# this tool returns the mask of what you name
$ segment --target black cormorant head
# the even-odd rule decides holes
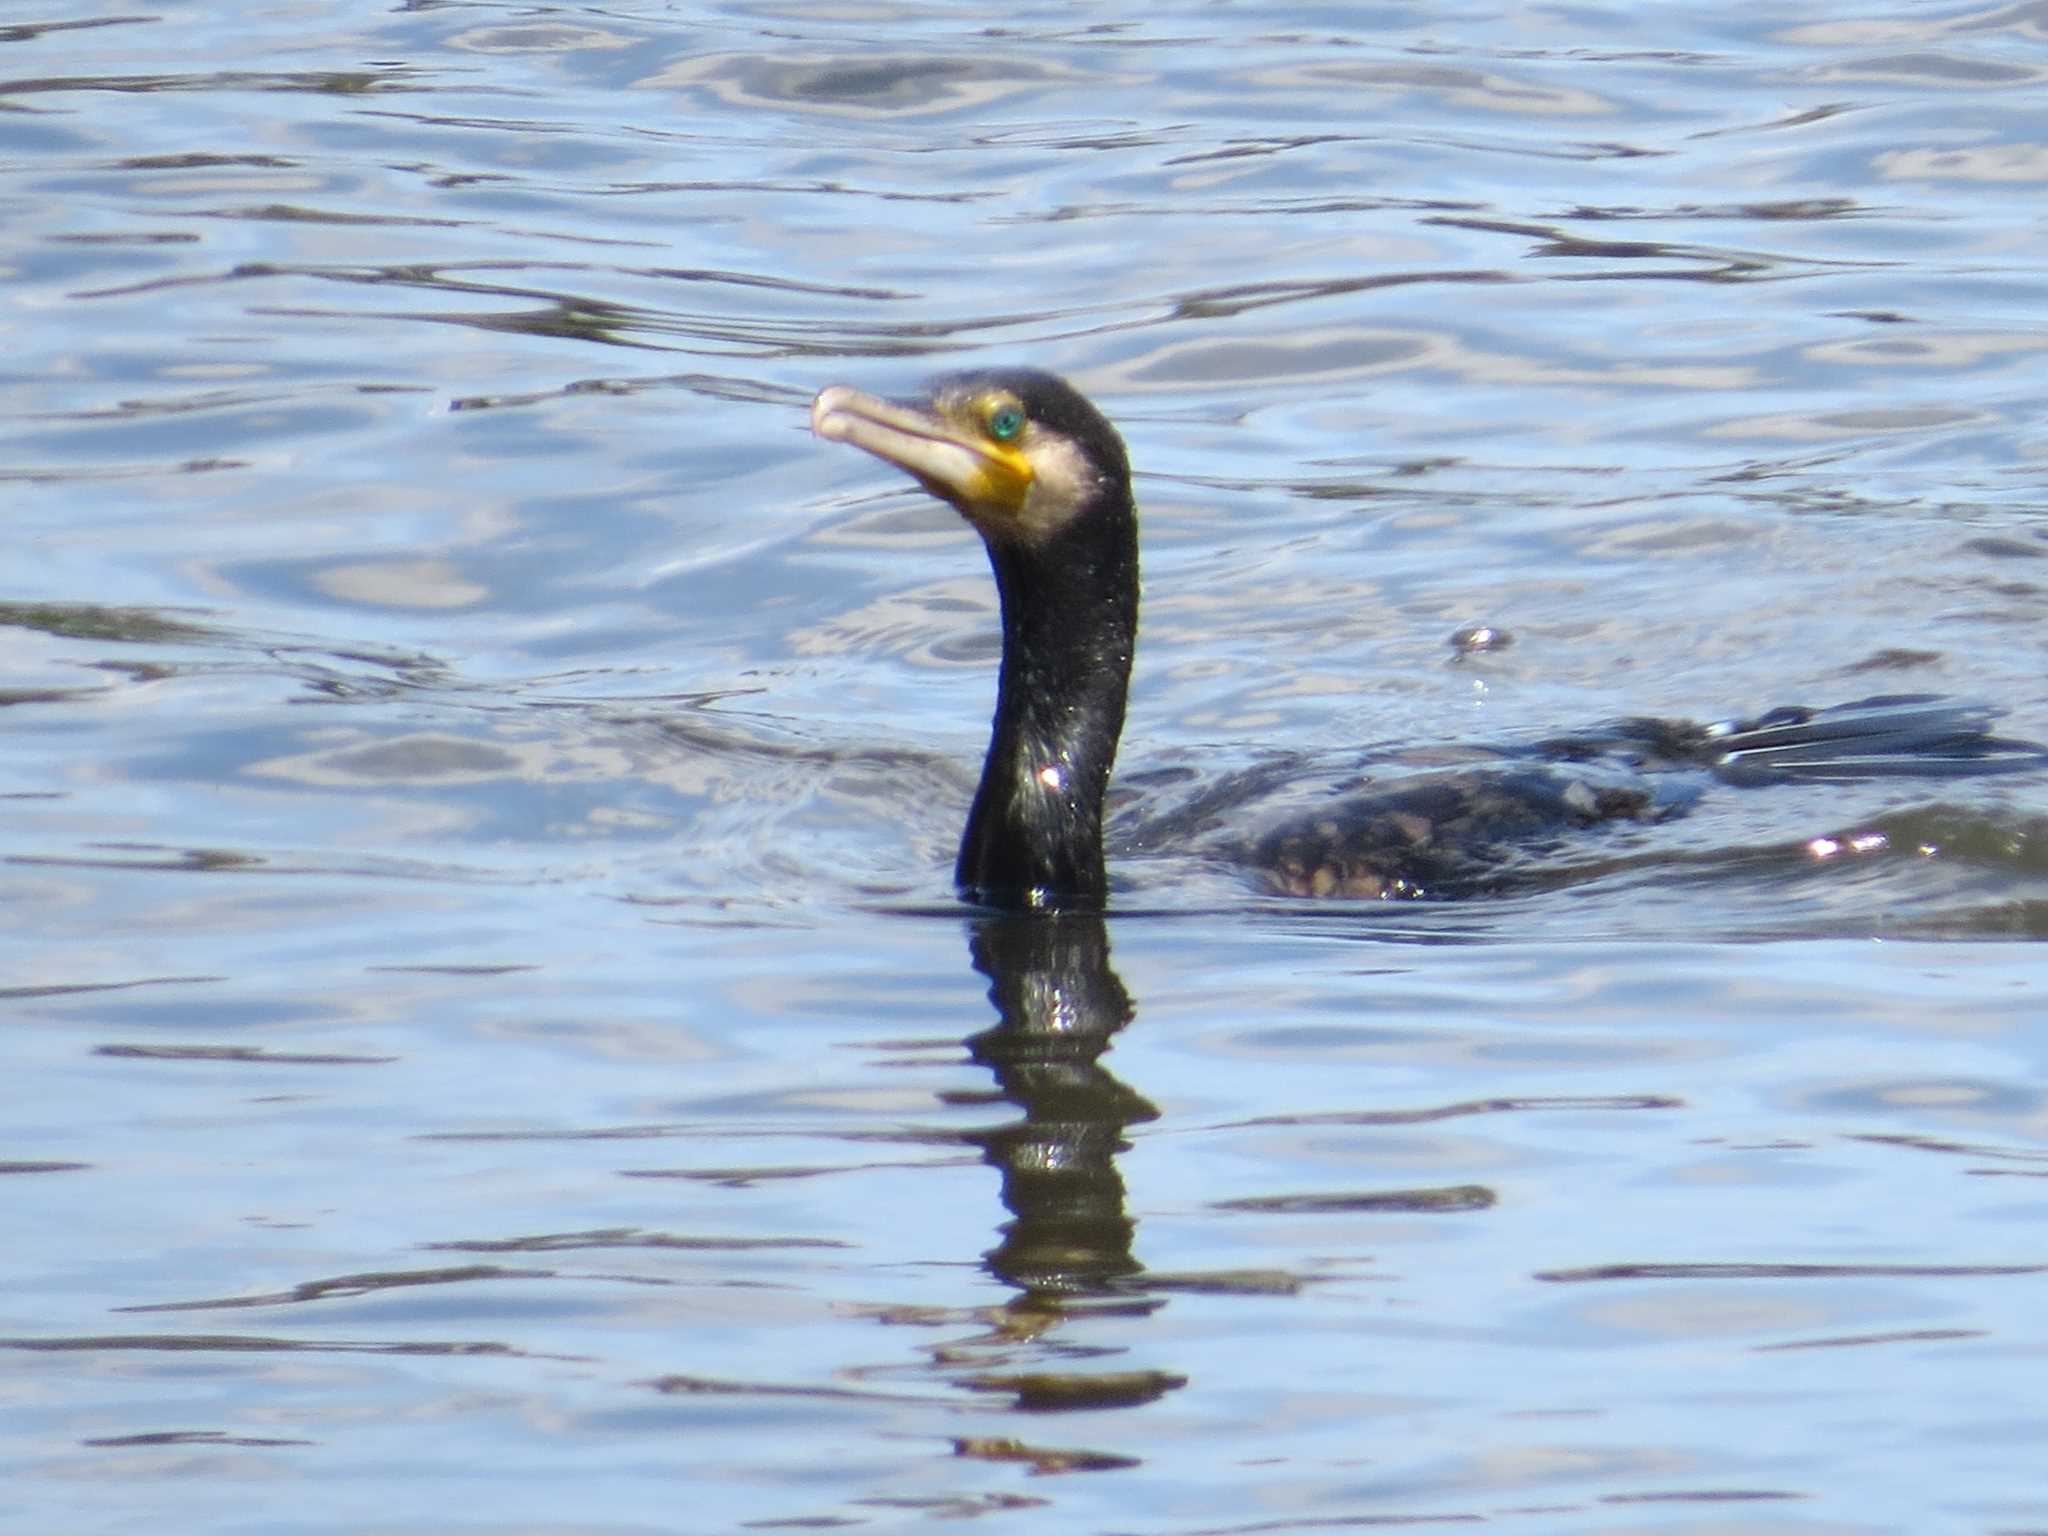
[[[934,381],[924,401],[887,401],[844,386],[828,387],[813,402],[812,427],[819,436],[853,444],[908,472],[934,495],[954,506],[993,547],[1021,553],[1046,546],[1084,514],[1130,513],[1130,471],[1123,441],[1108,420],[1062,378],[1035,369],[997,369],[946,375]]]
[[[812,426],[819,436],[852,444],[913,475],[930,493],[954,506],[982,535],[996,580],[1003,619],[1003,656],[989,749],[956,864],[956,883],[976,900],[1003,907],[1101,906],[1106,890],[1100,827],[1104,793],[1123,720],[1137,621],[1137,532],[1126,449],[1108,420],[1061,378],[1036,370],[1008,369],[945,375],[917,403],[886,401],[842,385],[825,389],[812,404]]]

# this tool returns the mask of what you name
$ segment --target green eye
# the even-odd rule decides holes
[[[987,419],[987,433],[996,441],[1006,443],[1014,440],[1019,436],[1025,426],[1025,417],[1022,410],[1012,404],[998,407]]]

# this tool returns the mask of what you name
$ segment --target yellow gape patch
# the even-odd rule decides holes
[[[812,426],[820,437],[852,444],[906,471],[953,506],[989,539],[1038,543],[1065,527],[1099,489],[1100,473],[1071,438],[1035,424],[1019,399],[1006,391],[952,391],[939,393],[927,408],[887,401],[841,385],[823,391],[813,404]]]

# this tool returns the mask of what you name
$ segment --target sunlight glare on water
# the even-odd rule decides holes
[[[1274,757],[1526,741],[1632,714],[1708,719],[1907,692],[1987,701],[2011,738],[2048,741],[2044,7],[1939,6],[1773,17],[1727,7],[1210,7],[354,4],[109,11],[39,1],[0,20],[0,468],[10,533],[0,625],[9,1244],[0,1278],[0,1523],[23,1530],[631,1532],[813,1528],[1212,1533],[1448,1523],[1524,1532],[2014,1532],[2048,1528],[2037,1387],[2048,1271],[2047,774],[1704,789],[1670,822],[1586,832],[1505,893],[1458,903],[1302,902],[1170,846],[1118,858],[1108,918],[995,919],[955,904],[950,863],[984,741],[1000,633],[984,557],[958,518],[872,459],[809,437],[804,408],[829,383],[900,394],[940,369],[1027,362],[1072,376],[1125,431],[1144,519],[1144,624],[1116,814],[1132,821]]]

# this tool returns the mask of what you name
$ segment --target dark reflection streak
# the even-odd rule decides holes
[[[118,467],[79,465],[60,469],[38,470],[0,469],[0,483],[44,485],[58,485],[134,479],[156,480],[168,474],[203,473],[248,468],[248,461],[220,458],[208,458],[156,464],[150,463]]]
[[[0,602],[0,627],[21,627],[61,638],[146,644],[197,644],[221,640],[229,632],[177,616],[176,610],[60,602],[22,603]]]
[[[1576,205],[1561,215],[1567,219],[1587,221],[1654,221],[1711,219],[1803,222],[1873,213],[1872,209],[1849,198],[1833,197],[1732,204],[1679,204],[1664,208],[1621,206]]]
[[[144,15],[119,15],[75,20],[40,22],[12,25],[0,27],[0,43],[32,41],[47,33],[117,25],[153,23],[161,18]]]
[[[360,109],[357,115],[368,118],[387,118],[427,127],[464,129],[510,133],[533,136],[572,136],[585,131],[581,124],[548,120],[414,112],[368,107]],[[469,179],[503,182],[518,179],[508,175],[494,175],[487,177],[480,176]]]
[[[840,181],[808,182],[737,181],[729,182],[662,182],[621,184],[588,193],[592,196],[635,196],[653,193],[736,193],[754,196],[785,194],[796,196],[837,196],[861,198],[876,201],[947,205],[965,205],[993,201],[1004,194],[988,191],[907,191],[849,185]]]
[[[825,1401],[847,1401],[868,1404],[950,1407],[954,1405],[926,1396],[804,1384],[786,1384],[731,1380],[675,1374],[649,1380],[646,1384],[659,1393],[672,1396],[723,1396],[765,1398],[796,1398]]]
[[[224,72],[177,75],[46,77],[0,82],[0,96],[69,91],[141,93],[190,91],[217,92],[245,90],[353,95],[401,91],[426,91],[428,85],[403,83],[400,71],[282,73]]]
[[[276,394],[219,390],[203,392],[181,398],[156,400],[126,399],[109,406],[65,411],[23,412],[20,419],[31,421],[87,423],[171,418],[186,415],[259,408],[276,403]]]
[[[2048,1273],[2048,1264],[1892,1264],[1703,1262],[1699,1263],[1633,1263],[1536,1272],[1534,1278],[1544,1282],[1565,1283],[1667,1279],[1690,1280],[1844,1278],[1969,1278],[2030,1276]]]
[[[450,272],[490,270],[601,272],[659,280],[744,284],[827,298],[874,296],[863,291],[675,269],[606,268],[584,263],[478,263],[440,268],[423,266],[347,268],[251,263],[220,272],[169,277],[70,293],[73,299],[127,298],[178,288],[278,277],[322,279],[344,284],[412,289],[534,303],[538,308],[515,311],[389,311],[329,309],[308,305],[250,305],[248,315],[297,319],[453,324],[484,330],[564,338],[651,351],[691,350],[633,334],[719,344],[721,356],[918,356],[961,336],[1026,328],[1037,339],[1098,334],[1155,322],[1151,317],[1066,332],[1048,329],[1056,321],[1106,312],[1099,304],[1065,311],[1020,311],[862,327],[827,335],[796,321],[735,318],[716,312],[664,311],[530,286],[457,279]],[[1363,287],[1403,280],[1374,279]]]
[[[387,880],[414,880],[512,887],[547,884],[549,875],[515,876],[498,869],[473,869],[451,864],[434,865],[412,860],[363,858],[290,864],[228,850],[189,849],[183,850],[161,849],[162,857],[124,858],[96,858],[50,855],[0,855],[0,865],[60,869],[147,870],[182,873],[219,874],[260,874],[266,876],[361,876]],[[147,852],[151,845],[87,845]]]
[[[1459,283],[1492,284],[1525,280],[1499,270],[1471,271],[1444,269],[1327,280],[1254,283],[1182,294],[1172,300],[1176,318],[1213,318],[1240,314],[1275,305],[1328,298],[1419,283]]]
[[[1600,1503],[1608,1505],[1689,1503],[1724,1503],[1792,1500],[1807,1497],[1805,1493],[1764,1489],[1714,1489],[1708,1490],[1609,1495],[1601,1497]]]
[[[0,1350],[52,1353],[67,1352],[154,1351],[198,1353],[224,1352],[297,1353],[335,1353],[413,1356],[481,1356],[564,1361],[584,1358],[554,1354],[540,1354],[489,1341],[305,1341],[269,1336],[216,1335],[149,1335],[145,1334],[40,1338],[0,1338]]]
[[[1761,122],[1747,122],[1701,130],[1688,135],[1692,141],[1705,141],[1723,137],[1751,135],[1807,126],[1844,114],[1868,110],[1866,105],[1853,102],[1825,103],[1783,117]]]
[[[1810,275],[1780,271],[1768,263],[1730,262],[1721,265],[1655,272],[1641,272],[1621,270],[1553,275],[1554,280],[1569,282],[1623,282],[1672,281],[1723,283],[1790,280],[1796,277]],[[1537,255],[1564,254],[1538,251]]]
[[[301,169],[305,163],[299,158],[263,153],[238,153],[180,152],[121,157],[104,163],[103,169],[142,171],[246,167],[269,169]]]
[[[458,280],[430,267],[329,268],[259,264],[242,265],[223,273],[153,279],[142,283],[74,292],[74,300],[131,297],[180,287],[276,277],[303,277],[364,286],[405,288],[532,303],[536,308],[509,311],[349,310],[303,305],[250,305],[246,314],[271,318],[449,324],[490,331],[569,339],[649,351],[679,350],[663,340],[638,338],[634,333],[720,344],[723,355],[891,355],[914,350],[910,338],[941,340],[965,333],[1040,323],[1042,316],[1023,313],[983,316],[946,324],[919,324],[874,329],[870,334],[880,339],[824,338],[796,323],[730,317],[716,313],[664,312],[618,302],[527,286]],[[607,269],[572,264],[554,270],[604,271],[655,279],[736,282],[740,279],[642,269]],[[802,286],[787,291],[837,298],[845,291]]]
[[[109,691],[103,688],[37,688],[33,689],[0,689],[0,708],[27,705],[45,705],[70,703],[95,697]],[[12,794],[0,798],[21,798]]]
[[[1754,1346],[1753,1353],[1776,1353],[1820,1349],[1848,1348],[1895,1343],[1948,1342],[1988,1337],[1991,1331],[1984,1329],[1947,1328],[1939,1329],[1902,1330],[1895,1332],[1798,1340]]]
[[[1055,208],[990,216],[989,224],[1026,226],[1096,220],[1159,217],[1176,219],[1252,217],[1267,220],[1280,217],[1397,212],[1482,212],[1485,204],[1439,199],[1388,197],[1319,197],[1309,198],[1274,197],[1171,202],[1124,201],[1064,204]]]
[[[281,1052],[246,1046],[104,1044],[93,1048],[92,1055],[116,1059],[261,1065],[324,1066],[385,1065],[400,1059],[395,1057],[302,1052]]]
[[[1823,261],[1769,252],[1746,251],[1661,242],[1590,240],[1547,225],[1494,219],[1446,216],[1419,220],[1423,223],[1519,237],[1536,242],[1529,253],[1533,257],[1590,260],[1667,261],[1693,264],[1681,272],[1646,272],[1632,268],[1580,275],[1589,278],[1746,278],[1761,274],[1786,277],[1791,271],[1812,272],[1865,269],[1888,264],[1834,259]]]
[[[658,343],[637,341],[620,333],[631,323],[643,329],[652,328],[640,312],[601,301],[565,301],[546,308],[515,313],[481,313],[326,310],[312,307],[252,306],[247,313],[268,317],[358,322],[425,323],[460,325],[480,330],[575,340],[652,351],[666,351],[671,349]],[[743,336],[732,339],[751,341],[755,338]]]
[[[2034,1149],[2012,1148],[1904,1133],[1857,1133],[1847,1136],[1849,1140],[1916,1150],[2019,1161],[2048,1161],[2048,1152]]]
[[[1354,134],[1322,133],[1246,139],[1237,138],[1227,139],[1219,146],[1167,158],[1161,164],[1170,167],[1252,157],[1264,157],[1304,148],[1318,147],[1331,144],[1363,142],[1363,136]]]
[[[166,1431],[85,1439],[79,1442],[82,1446],[112,1448],[157,1447],[192,1445],[254,1448],[312,1446],[320,1442],[308,1439],[230,1435],[221,1431]]]
[[[833,298],[846,298],[877,301],[910,301],[919,296],[904,290],[875,287],[857,287],[807,282],[771,274],[707,268],[658,268],[630,269],[628,274],[694,283],[719,284]]]
[[[1292,1533],[1320,1531],[1343,1531],[1492,1523],[1494,1515],[1472,1513],[1417,1514],[1369,1514],[1353,1517],[1341,1515],[1319,1516],[1296,1514],[1275,1519],[1223,1526],[1196,1527],[1185,1532],[1183,1536],[1288,1536]],[[1559,1513],[1572,1509],[1570,1504],[1537,1505],[1534,1512]]]
[[[1265,1214],[1317,1214],[1381,1212],[1431,1213],[1466,1212],[1493,1208],[1498,1198],[1490,1188],[1474,1184],[1421,1189],[1233,1198],[1211,1202],[1211,1210]]]
[[[478,261],[457,263],[357,266],[256,262],[242,263],[224,271],[155,278],[140,283],[74,293],[75,298],[127,297],[179,287],[255,279],[303,277],[374,286],[420,287],[434,291],[569,304],[626,316],[644,313],[633,308],[534,285],[476,280],[463,274],[554,272],[576,274],[601,273],[640,278],[763,289],[829,299],[907,300],[916,296],[896,290],[813,283],[775,276],[712,268],[628,267],[585,262]]]
[[[1646,1110],[1683,1108],[1685,1100],[1667,1095],[1645,1094],[1604,1096],[1507,1097],[1468,1101],[1419,1109],[1323,1113],[1254,1117],[1223,1127],[1228,1129],[1271,1126],[1349,1125],[1405,1125],[1427,1123],[1484,1114],[1542,1111]]]
[[[186,217],[196,218],[275,223],[295,223],[399,228],[454,229],[469,227],[471,221],[461,219],[402,215],[348,213],[285,203],[271,203],[188,210]]]
[[[1613,142],[1573,141],[1547,145],[1526,140],[1507,141],[1460,137],[1448,134],[1418,134],[1406,141],[1416,147],[1482,157],[1500,156],[1581,163],[1617,160],[1668,158],[1677,154],[1675,150],[1645,147]]]
[[[1099,915],[1022,914],[980,920],[970,932],[973,966],[987,977],[1000,1023],[966,1042],[973,1060],[992,1069],[1002,1096],[1023,1111],[1022,1120],[967,1136],[1002,1175],[1002,1201],[1014,1216],[986,1258],[991,1273],[1022,1291],[1022,1303],[1043,1308],[1068,1297],[1105,1294],[1142,1270],[1131,1249],[1134,1229],[1115,1162],[1127,1126],[1157,1118],[1157,1108],[1098,1065],[1112,1038],[1134,1015],[1129,995],[1110,965],[1107,931]]]
[[[614,1228],[565,1233],[552,1233],[502,1239],[457,1240],[422,1244],[428,1250],[494,1253],[562,1252],[589,1249],[635,1248],[697,1252],[744,1252],[787,1249],[847,1249],[856,1245],[845,1241],[815,1237],[711,1237],[644,1230],[637,1228]]]
[[[283,1291],[231,1297],[121,1306],[111,1310],[124,1313],[160,1313],[276,1306],[357,1297],[400,1288],[492,1280],[553,1279],[557,1272],[545,1269],[521,1269],[480,1264],[420,1271],[363,1273],[301,1283]]]
[[[0,988],[0,1000],[11,1001],[64,996],[167,985],[181,985],[223,982],[229,978],[218,975],[185,975],[140,978],[116,981],[62,983],[4,988]]]
[[[810,392],[743,377],[703,373],[586,378],[550,389],[459,397],[448,403],[451,411],[531,406],[552,399],[597,394],[628,396],[660,389],[681,389],[712,399],[792,407],[807,405]],[[702,707],[725,699],[766,694],[767,688],[737,686],[723,689],[662,696],[664,702],[676,698],[693,707]],[[589,707],[587,697],[568,701],[530,700],[541,708],[559,704],[580,709]]]
[[[943,1159],[896,1162],[878,1160],[828,1166],[790,1166],[766,1168],[679,1169],[673,1168],[624,1168],[617,1170],[620,1178],[685,1180],[735,1189],[750,1188],[771,1181],[821,1178],[840,1174],[929,1169],[956,1166],[963,1160]],[[851,1140],[878,1140],[891,1138],[869,1136],[847,1138]]]

